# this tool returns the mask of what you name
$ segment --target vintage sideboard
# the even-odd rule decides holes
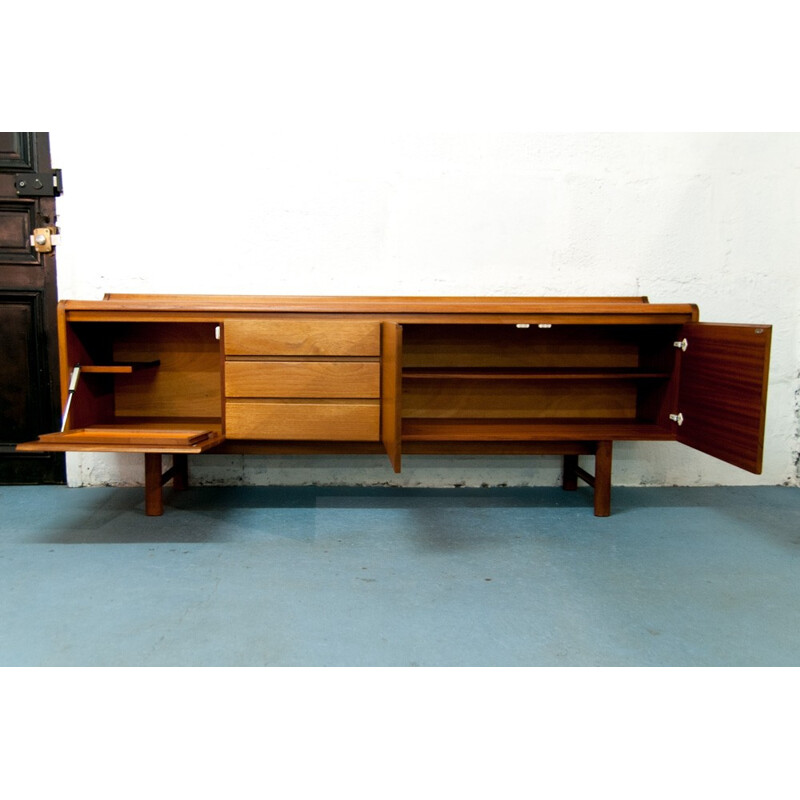
[[[761,471],[771,325],[703,324],[693,304],[652,304],[644,297],[580,298],[441,297],[270,297],[112,294],[99,301],[62,301],[59,305],[59,344],[64,428],[18,446],[21,450],[143,453],[146,514],[163,513],[162,485],[171,478],[178,489],[188,483],[188,454],[213,453],[308,454],[387,454],[387,468],[399,473],[403,454],[555,454],[563,456],[563,489],[576,489],[578,478],[593,486],[595,515],[610,515],[612,447],[615,441],[677,441],[757,474]],[[593,475],[579,465],[579,456],[594,456]],[[163,471],[163,455],[172,455],[170,469]]]

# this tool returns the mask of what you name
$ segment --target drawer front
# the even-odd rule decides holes
[[[339,320],[259,320],[228,320],[224,326],[224,347],[226,355],[265,355],[380,356],[380,323],[374,322]]]
[[[380,407],[378,401],[317,402],[240,401],[233,400],[226,403],[225,436],[233,439],[279,440],[362,441],[375,441],[379,440],[380,418]]]
[[[257,362],[251,361],[228,361],[225,366],[225,393],[227,397],[298,398],[378,398],[380,394],[380,364],[376,362],[323,362],[301,361],[296,362],[272,361]]]

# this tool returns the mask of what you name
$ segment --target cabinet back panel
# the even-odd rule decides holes
[[[142,323],[128,326],[118,330],[113,349],[114,360],[118,362],[161,360],[158,367],[116,377],[116,397],[115,412],[118,417],[221,417],[220,346],[216,339],[213,325],[189,323],[174,324]]]
[[[527,382],[496,380],[491,381],[461,380],[441,381],[409,381],[404,384],[402,404],[404,418],[600,418],[635,419],[637,415],[637,390],[635,384],[629,381],[578,382],[552,381]]]
[[[454,326],[450,325],[404,325],[404,367],[566,367],[631,368],[639,366],[639,347],[634,329],[604,326],[555,326],[546,330],[535,327],[522,329],[511,324],[507,325]]]

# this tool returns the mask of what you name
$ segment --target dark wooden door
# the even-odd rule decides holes
[[[685,352],[680,352],[680,369],[678,407],[683,421],[677,430],[677,440],[692,447],[756,474],[761,474],[771,335],[771,326],[697,323],[683,325],[682,334],[688,343]]]
[[[55,196],[18,196],[15,176],[22,173],[51,173],[48,133],[0,132],[0,483],[63,483],[65,478],[64,454],[17,453],[16,444],[34,439],[41,433],[57,430],[60,424],[56,317],[57,299],[55,250],[50,253],[38,253],[29,241],[35,228],[55,225]]]

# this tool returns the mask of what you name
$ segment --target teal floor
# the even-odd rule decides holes
[[[800,489],[778,487],[614,488],[610,519],[592,516],[590,489],[567,494],[556,488],[423,490],[346,488],[193,488],[179,495],[167,488],[165,515],[146,518],[141,488],[0,487],[0,666],[800,666]]]

